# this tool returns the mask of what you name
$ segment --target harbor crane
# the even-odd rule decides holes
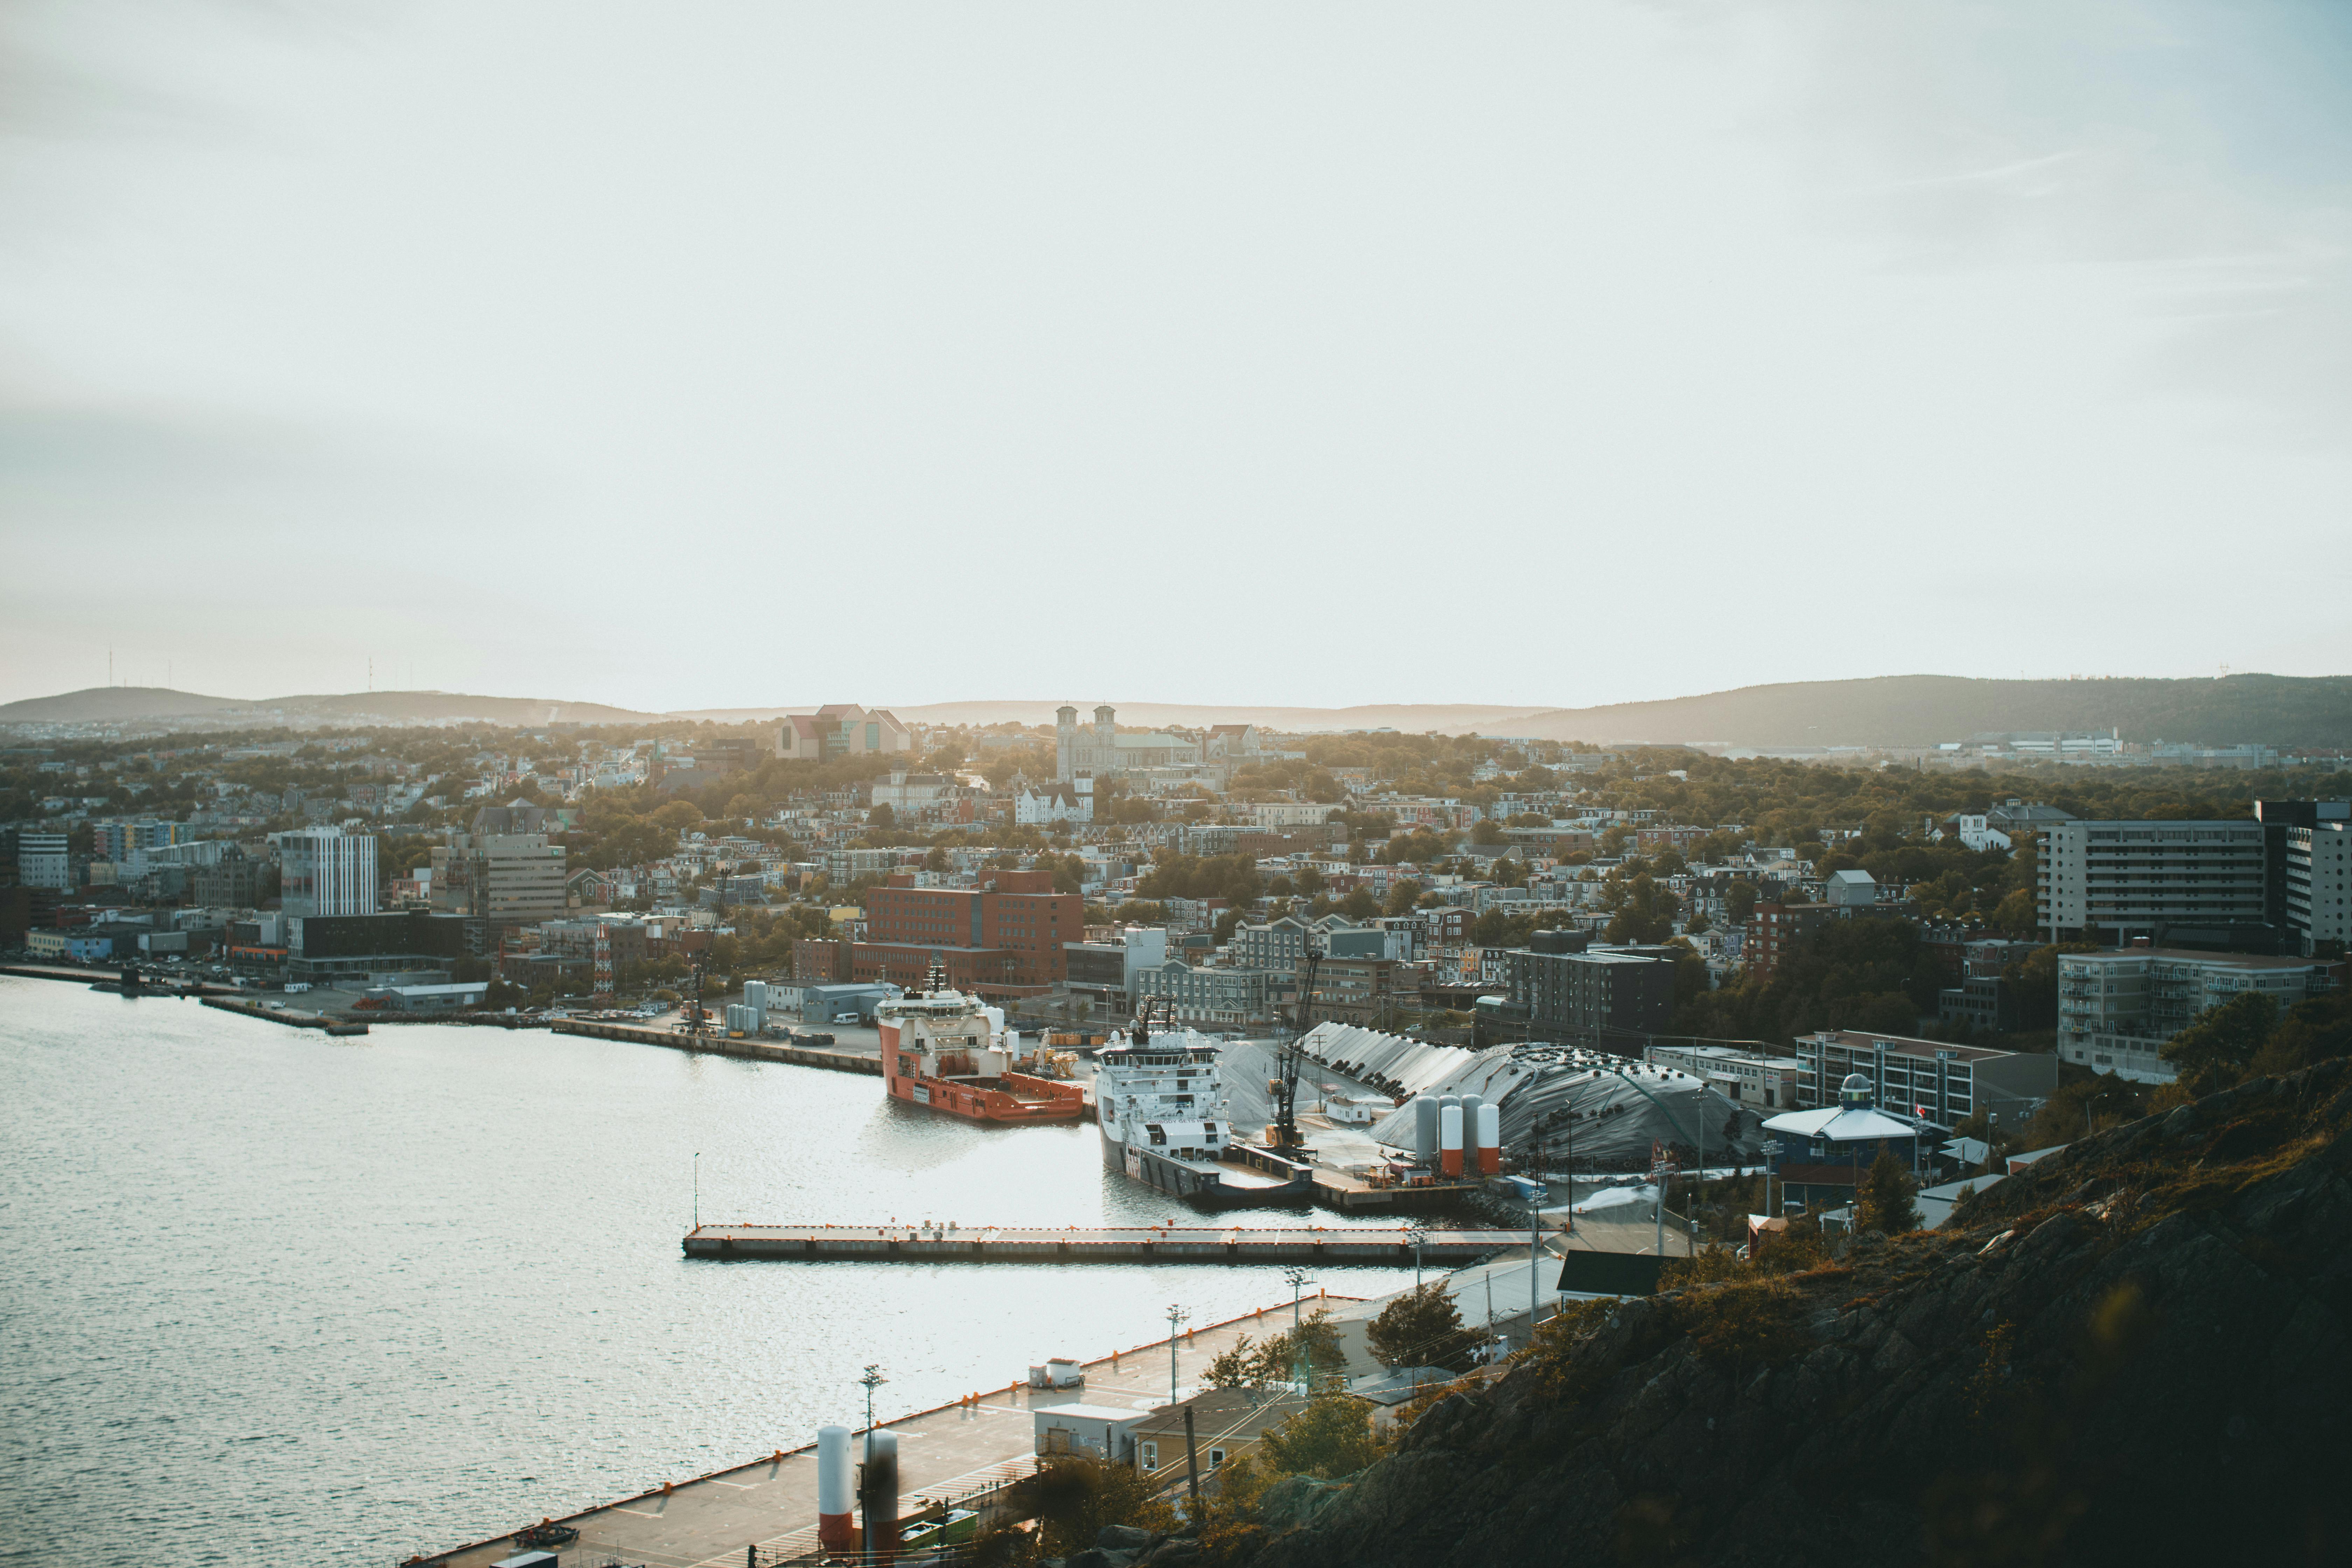
[[[1275,1145],[1281,1150],[1295,1150],[1304,1145],[1296,1120],[1297,1095],[1304,1058],[1303,1042],[1318,971],[1326,952],[1311,931],[1303,937],[1304,962],[1297,1000],[1294,1006],[1294,1027],[1282,1050],[1279,1078],[1276,1085]]]

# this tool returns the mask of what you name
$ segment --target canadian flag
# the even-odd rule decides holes
[[[1915,1104],[1915,1115],[1924,1119],[1928,1115],[1923,1105]]]

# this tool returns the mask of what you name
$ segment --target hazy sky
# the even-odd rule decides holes
[[[11,2],[0,25],[0,700],[121,680],[244,697],[402,685],[673,707],[1010,697],[1307,703],[1435,700],[1583,705],[1783,679],[1921,671],[1984,675],[2352,670],[2352,7],[2325,4],[1755,4],[899,5]]]

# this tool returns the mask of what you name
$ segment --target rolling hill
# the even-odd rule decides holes
[[[2126,742],[2168,741],[2327,747],[2352,746],[2352,677],[2303,678],[2247,674],[2204,679],[1988,679],[1924,675],[1757,686],[1687,698],[1539,712],[1510,722],[1507,732],[1545,739],[1611,743],[1722,743],[1738,747],[1926,746],[1985,731],[2118,730]]]

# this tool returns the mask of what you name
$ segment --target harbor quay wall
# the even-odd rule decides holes
[[[901,1518],[950,1499],[974,1507],[1035,1468],[1034,1411],[1060,1404],[1166,1398],[1172,1351],[1189,1384],[1242,1337],[1289,1328],[1294,1304],[1285,1299],[1255,1312],[1202,1325],[1087,1360],[1084,1386],[1034,1390],[1016,1379],[937,1406],[875,1422],[875,1428],[925,1438],[901,1447]],[[646,1488],[615,1501],[554,1516],[582,1535],[560,1552],[564,1561],[702,1564],[735,1568],[755,1546],[762,1562],[817,1551],[814,1444],[812,1440],[735,1465]],[[415,1568],[485,1568],[517,1551],[509,1533],[457,1547],[431,1551],[410,1560]],[[1307,1303],[1352,1301],[1351,1296],[1309,1295]]]

